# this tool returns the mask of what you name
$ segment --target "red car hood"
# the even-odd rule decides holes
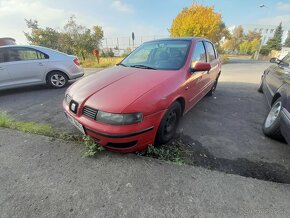
[[[74,84],[69,88],[68,93],[74,100],[83,105],[83,104],[90,107],[107,112],[120,113],[127,107],[137,99],[155,87],[164,83],[169,79],[175,77],[179,71],[152,70],[148,69],[133,68],[120,66],[116,66],[99,72],[93,75],[85,77]]]

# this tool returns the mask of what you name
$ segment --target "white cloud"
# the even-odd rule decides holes
[[[102,21],[95,17],[90,16],[85,14],[81,14],[75,11],[68,10],[63,8],[58,8],[52,7],[47,4],[43,1],[35,0],[0,0],[0,19],[1,33],[0,37],[12,37],[16,39],[17,43],[22,44],[27,44],[26,39],[22,31],[28,31],[26,24],[24,19],[32,19],[37,20],[41,27],[51,27],[60,30],[64,25],[68,19],[72,15],[76,15],[77,22],[90,28],[94,25],[99,25],[103,27],[105,34],[109,34],[114,32],[114,28]]]
[[[286,11],[290,11],[290,3],[279,2],[277,5],[277,9],[279,10]]]
[[[113,0],[111,6],[113,8],[118,11],[125,13],[134,13],[134,11],[132,7],[131,6],[124,3],[120,0]]]

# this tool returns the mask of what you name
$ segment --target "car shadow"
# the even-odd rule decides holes
[[[257,92],[257,85],[248,83],[225,82],[221,82],[218,87],[215,95],[211,97],[206,97],[202,100],[182,118],[178,130],[179,133],[186,135],[199,144],[202,148],[207,149],[214,157],[231,160],[244,159],[254,162],[262,162],[281,165],[288,169],[290,168],[290,147],[285,143],[273,140],[263,135],[262,126],[269,109],[263,94]]]

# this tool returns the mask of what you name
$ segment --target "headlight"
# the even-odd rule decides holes
[[[99,111],[98,111],[97,115],[96,120],[101,122],[113,125],[125,125],[137,123],[142,121],[143,117],[143,114],[141,113],[123,114],[116,114]]]

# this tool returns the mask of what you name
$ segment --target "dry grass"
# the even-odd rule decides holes
[[[121,57],[111,57],[105,58],[101,57],[100,59],[100,63],[99,63],[94,59],[88,59],[84,61],[81,61],[81,66],[85,68],[104,68],[108,67],[113,66],[122,61],[124,59]]]

